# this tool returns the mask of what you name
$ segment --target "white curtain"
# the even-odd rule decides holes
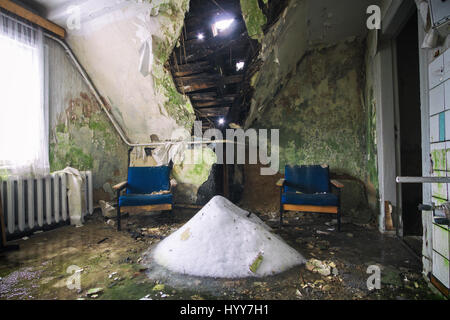
[[[48,118],[44,95],[44,62],[43,35],[41,30],[19,20],[7,16],[0,12],[0,175],[6,175],[36,176],[49,174]]]

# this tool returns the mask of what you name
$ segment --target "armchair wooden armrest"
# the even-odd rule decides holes
[[[128,183],[126,182],[128,181],[123,181],[125,182],[122,182],[112,187],[114,189],[112,190],[118,191],[122,190],[126,188]]]
[[[276,184],[276,186],[281,187],[283,187],[285,183],[286,180],[283,178],[279,180]]]
[[[344,185],[338,181],[336,180],[332,180],[330,181],[333,186],[339,189],[340,189],[344,188]]]

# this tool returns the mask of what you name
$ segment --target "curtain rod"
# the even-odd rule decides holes
[[[35,24],[55,34],[64,39],[66,34],[65,29],[54,23],[44,18],[21,6],[11,1],[7,0],[0,0],[0,7],[7,11]]]

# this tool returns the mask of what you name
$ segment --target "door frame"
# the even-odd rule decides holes
[[[383,233],[394,233],[403,238],[403,230],[401,185],[396,183],[396,178],[401,171],[400,126],[397,57],[396,39],[417,9],[414,1],[402,0],[400,1],[392,2],[383,18],[379,49],[375,59],[377,75],[377,127],[378,151],[380,198],[379,230]],[[392,206],[393,217],[396,228],[395,232],[387,232],[385,226],[385,204],[387,200]],[[419,53],[420,65],[422,60]],[[422,120],[422,132],[423,130],[423,118]],[[422,76],[422,66],[420,72]],[[395,162],[394,166],[390,165]]]

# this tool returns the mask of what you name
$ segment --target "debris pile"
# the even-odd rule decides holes
[[[296,265],[304,263],[305,259],[294,249],[289,246],[278,236],[272,233],[270,228],[257,217],[238,207],[223,197],[216,196],[196,215],[182,227],[158,244],[151,254],[156,262],[171,271],[196,276],[227,278],[260,277],[280,273]]]
[[[336,263],[332,262],[321,261],[317,259],[310,259],[306,264],[306,268],[310,271],[318,273],[322,275],[323,276],[328,276],[332,274],[336,276],[337,274],[338,276],[338,270],[336,267]]]

